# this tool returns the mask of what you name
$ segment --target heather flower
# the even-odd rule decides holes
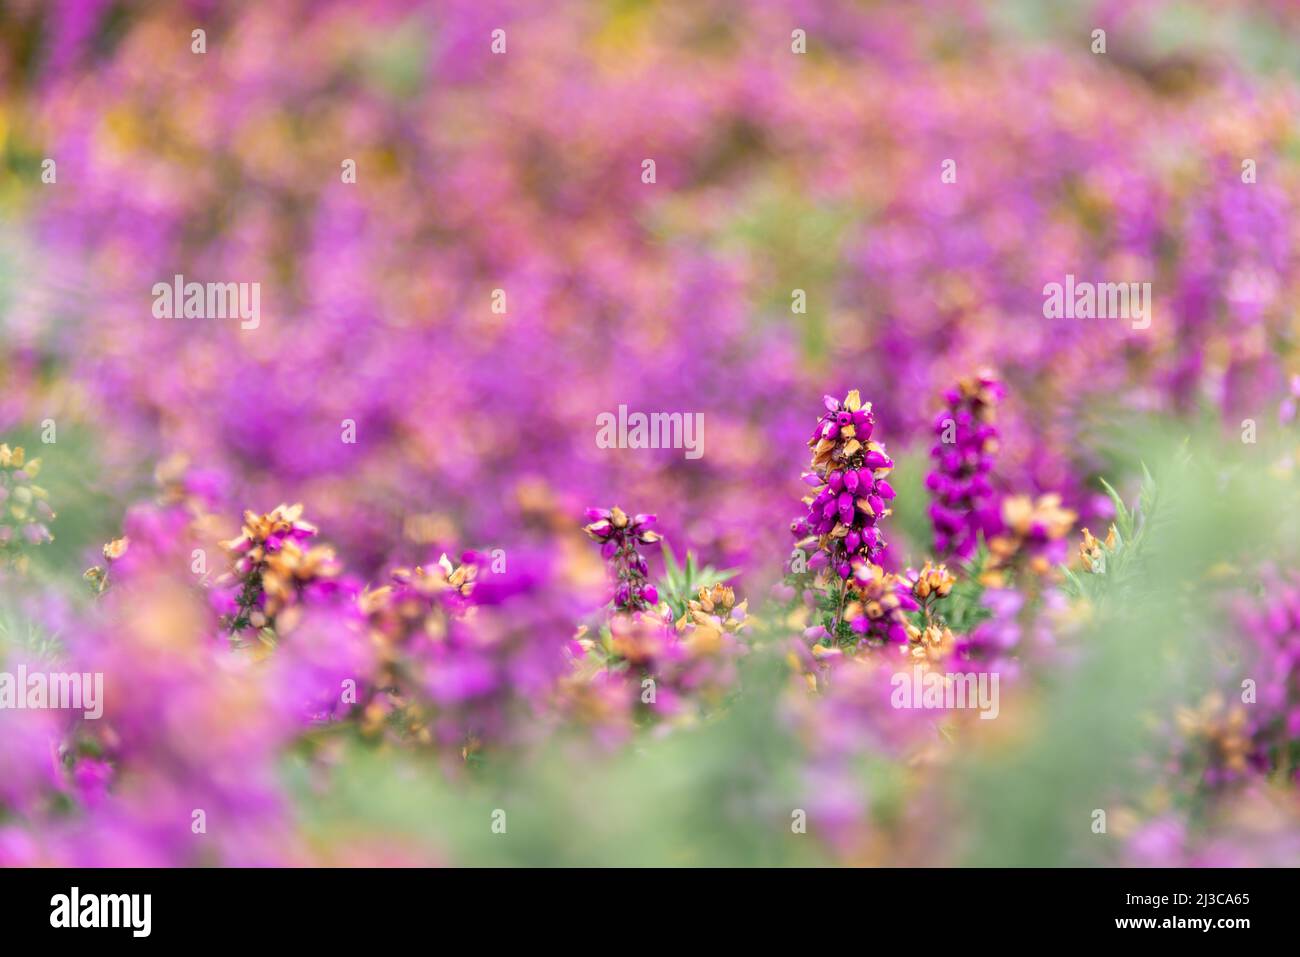
[[[635,716],[641,725],[664,723],[672,726],[689,725],[724,706],[730,696],[738,690],[738,661],[747,651],[735,632],[710,624],[688,623],[681,632],[653,632],[651,623],[643,622],[641,627],[650,640],[654,654],[635,663],[623,675],[636,704]],[[619,658],[608,661],[606,668],[619,669]]]
[[[855,558],[871,563],[880,556],[886,545],[877,523],[891,513],[887,504],[896,495],[886,478],[894,465],[881,444],[871,440],[875,422],[870,403],[863,404],[857,390],[852,390],[842,402],[829,395],[824,397],[825,410],[808,442],[813,454],[810,466],[802,481],[814,491],[803,500],[808,513],[792,524],[792,533],[810,547],[815,543],[818,552],[807,562],[810,570],[827,567],[842,580],[850,578]]]
[[[1242,779],[1250,769],[1250,759],[1253,748],[1250,735],[1250,722],[1245,708],[1239,703],[1229,705],[1219,692],[1211,692],[1194,708],[1179,708],[1176,714],[1176,725],[1185,744],[1184,762],[1199,765],[1198,771],[1205,784],[1212,787]]]
[[[688,625],[703,628],[709,632],[724,632],[735,634],[750,623],[747,614],[748,601],[736,602],[736,597],[733,589],[720,582],[711,587],[701,588],[696,598],[687,602],[686,613],[675,622],[678,633],[685,631]]]
[[[648,568],[645,558],[638,550],[638,545],[656,544],[661,538],[652,528],[656,521],[656,515],[639,514],[631,518],[617,506],[607,510],[591,508],[585,513],[590,521],[584,528],[585,534],[601,544],[601,554],[607,564],[609,574],[614,586],[613,608],[616,613],[644,611],[657,605],[659,600],[657,590],[648,580]]]
[[[887,546],[877,523],[892,512],[887,504],[896,496],[886,477],[894,466],[882,444],[871,440],[875,422],[870,403],[863,404],[856,389],[840,401],[829,395],[824,397],[825,410],[807,443],[813,452],[810,469],[802,479],[814,492],[803,499],[808,512],[790,526],[802,551],[812,551],[805,569],[814,576],[814,590],[826,593],[833,607],[825,623],[832,641],[851,641],[859,646],[886,641],[906,642],[908,625],[905,612],[917,609],[906,581],[885,571],[877,563]]]
[[[463,618],[471,606],[477,567],[471,563],[453,564],[444,553],[432,567],[397,568],[391,572],[388,584],[366,591],[358,600],[371,639],[379,655],[378,693],[365,705],[363,727],[369,733],[379,733],[387,725],[401,737],[410,737],[420,743],[433,743],[434,736],[424,698],[437,681],[444,697],[457,697],[457,692],[447,683],[459,681],[463,690],[471,690],[472,672],[457,665],[434,678],[425,642],[441,648],[447,643],[453,621]]]
[[[938,712],[891,706],[896,658],[842,654],[841,650],[794,642],[789,657],[796,677],[781,700],[782,720],[802,745],[801,804],[819,824],[817,832],[839,858],[858,863],[898,863],[894,854],[882,858],[887,816],[872,813],[880,796],[875,785],[885,782],[887,760],[912,769],[940,760],[945,742],[937,727],[943,716]],[[894,778],[893,784],[904,787],[904,779]],[[920,779],[910,775],[908,789]],[[910,805],[910,795],[901,802],[903,808]]]
[[[936,564],[927,560],[919,571],[909,572],[907,576],[912,585],[912,593],[917,600],[923,603],[928,603],[935,599],[947,597],[956,583],[956,579],[949,571],[945,564]]]
[[[95,566],[85,573],[97,595],[126,588],[125,603],[161,570],[191,573],[183,579],[219,618],[219,624],[232,634],[246,627],[258,627],[260,641],[249,644],[255,661],[265,662],[265,674],[278,699],[300,719],[308,722],[341,716],[358,700],[353,692],[369,680],[372,662],[356,608],[357,585],[341,575],[329,549],[300,547],[315,529],[298,520],[297,511],[281,507],[269,516],[256,517],[248,512],[242,536],[224,545],[236,556],[235,571],[222,576],[206,594],[197,588],[206,581],[198,576],[191,557],[209,518],[190,503],[172,499],[167,505],[136,507],[127,515],[125,535],[102,546],[106,566]],[[205,621],[201,634],[213,632]]]
[[[932,622],[910,632],[906,651],[912,661],[925,667],[942,662],[952,655],[956,647],[956,637],[949,627],[939,622]]]
[[[378,674],[362,717],[362,730],[371,735],[383,734],[414,745],[429,746],[454,759],[452,767],[472,761],[485,749],[520,746],[545,727],[538,719],[568,666],[567,652],[573,609],[563,594],[551,554],[521,548],[512,550],[508,571],[496,572],[474,552],[462,552],[460,564],[442,556],[435,565],[393,571],[389,584],[362,595],[361,606],[372,643],[378,650]]]
[[[734,589],[720,583],[699,591],[697,598],[688,601],[686,612],[677,622],[675,627],[683,653],[675,659],[674,665],[666,676],[675,690],[705,711],[717,706],[735,689],[737,677],[736,662],[747,650],[740,639],[742,631],[753,626],[746,600],[737,602]]]
[[[734,590],[721,583],[699,588],[696,596],[685,601],[682,615],[674,623],[669,610],[661,617],[649,606],[658,600],[657,590],[645,581],[645,560],[634,550],[637,543],[655,543],[660,537],[649,529],[653,516],[629,518],[617,508],[608,511],[588,510],[587,534],[602,543],[602,553],[610,563],[610,577],[617,583],[613,614],[597,636],[589,637],[584,627],[575,642],[574,677],[565,683],[566,693],[577,698],[560,709],[573,716],[590,713],[583,701],[623,702],[630,707],[629,720],[688,722],[723,703],[736,684],[736,660],[745,652],[738,635],[749,623],[746,601],[737,602]],[[586,688],[583,684],[599,680],[599,689]]]
[[[18,710],[0,707],[0,738],[5,744],[0,750],[0,818],[13,813],[23,817],[33,814],[56,794],[60,785],[60,771],[52,746],[64,738],[65,729],[58,713],[46,710]],[[15,669],[17,663],[12,657],[3,662],[4,668]]]
[[[89,607],[89,617],[66,634],[67,670],[106,675],[102,718],[77,722],[62,739],[60,754],[66,769],[66,793],[78,802],[76,816],[42,825],[43,852],[56,862],[96,866],[126,863],[177,866],[207,863],[256,865],[293,858],[295,844],[277,774],[284,749],[298,738],[303,727],[301,707],[268,665],[210,639],[219,625],[190,566],[190,521],[183,509],[145,506],[132,509],[124,523],[129,544],[112,563],[113,586]],[[232,828],[214,828],[205,842],[194,841],[189,826],[195,807]]]
[[[940,556],[971,557],[977,549],[981,532],[986,535],[995,523],[997,502],[990,476],[999,444],[999,435],[995,422],[996,405],[1005,393],[1001,382],[988,372],[961,380],[944,394],[946,409],[935,419],[934,428],[938,440],[931,450],[934,468],[927,476],[926,484],[935,497],[929,511],[934,530],[934,550]]]
[[[1221,723],[1249,736],[1251,765],[1261,770],[1272,771],[1293,767],[1296,745],[1300,740],[1300,575],[1266,566],[1260,575],[1261,595],[1236,599],[1232,619],[1238,631],[1247,640],[1242,669],[1255,683],[1255,700],[1243,709],[1236,704],[1220,719]],[[1239,762],[1209,762],[1210,769],[1223,763],[1229,773],[1238,770]],[[1234,715],[1240,709],[1247,721],[1244,729]],[[1201,722],[1208,725],[1211,715]],[[1234,675],[1233,684],[1240,686]]]
[[[908,646],[905,650],[916,663],[927,665],[939,662],[951,655],[956,646],[956,636],[937,613],[936,605],[951,594],[956,581],[945,565],[927,561],[919,571],[909,570],[905,578],[910,584],[911,597],[918,603],[923,623],[918,627],[906,629],[908,634]]]
[[[183,505],[198,518],[221,506],[224,501],[227,484],[222,474],[216,470],[195,468],[191,463],[189,457],[181,453],[174,453],[158,464],[154,471],[154,481],[158,488],[158,500],[163,506]]]
[[[324,583],[325,587],[306,592],[296,604],[280,613],[275,621],[276,645],[267,662],[268,680],[281,700],[296,707],[299,715],[308,723],[339,720],[358,710],[373,685],[376,669],[376,649],[366,638],[365,623],[358,604],[358,588],[350,578],[340,578]],[[254,649],[260,653],[264,646],[259,643]]]
[[[573,678],[565,683],[566,693],[579,699],[560,708],[565,713],[582,712],[581,702],[596,694],[605,702],[620,701],[628,708],[628,719],[639,725],[658,722],[691,723],[704,713],[720,706],[734,689],[737,677],[736,663],[745,650],[738,637],[746,623],[742,606],[713,602],[710,589],[704,589],[675,627],[654,615],[631,612],[613,615],[599,637],[578,636],[579,653],[573,660]],[[598,692],[584,688],[582,682],[600,682]],[[714,607],[711,612],[703,610],[709,603]]]
[[[598,657],[586,654],[575,660],[573,670],[558,681],[553,706],[560,722],[582,728],[606,749],[625,743],[636,730],[636,711],[639,706],[640,687],[627,680],[626,674],[609,670]]]
[[[917,629],[908,619],[907,613],[919,609],[919,604],[912,596],[912,589],[905,578],[885,571],[879,566],[859,560],[854,565],[853,575],[847,583],[848,602],[843,609],[842,620],[847,622],[858,647],[888,643],[906,643],[915,636]]]
[[[614,660],[625,662],[648,673],[654,671],[670,655],[679,650],[671,629],[655,617],[637,614],[620,614],[612,617],[609,623],[610,634],[607,647]]]
[[[478,568],[472,563],[454,564],[444,553],[432,567],[394,568],[388,584],[366,591],[360,599],[362,609],[370,618],[377,639],[385,646],[400,646],[417,634],[425,634],[436,641],[445,635],[446,623],[450,618],[462,616],[470,607]]]
[[[1125,866],[1140,867],[1186,866],[1185,848],[1188,837],[1186,822],[1172,814],[1166,814],[1141,823],[1130,832],[1122,835],[1124,842],[1122,861]]]
[[[233,570],[218,583],[217,594],[229,603],[233,594],[233,607],[226,616],[232,634],[246,628],[275,628],[276,617],[308,591],[325,589],[340,572],[333,550],[324,546],[304,546],[317,532],[316,527],[300,519],[304,508],[300,504],[289,507],[281,505],[268,514],[259,515],[247,510],[239,537],[220,543],[233,562]]]
[[[1282,425],[1288,425],[1296,421],[1300,410],[1300,374],[1290,376],[1288,383],[1288,390],[1287,394],[1279,405],[1278,415],[1279,421]]]
[[[1089,606],[1080,602],[1070,603],[1061,589],[1033,582],[1034,587],[985,587],[979,595],[979,619],[969,630],[955,635],[954,650],[957,660],[975,666],[980,670],[996,670],[1005,682],[1014,682],[1031,660],[1042,666],[1059,667],[1068,666],[1074,646],[1071,642],[1089,615]]]
[[[198,71],[164,4],[22,4],[0,49],[5,149],[18,166],[54,156],[73,190],[15,175],[3,199],[21,254],[0,309],[0,427],[55,417],[93,475],[70,476],[71,540],[101,501],[123,500],[155,460],[162,508],[131,508],[119,550],[87,573],[98,600],[61,601],[56,580],[0,573],[0,653],[16,634],[5,617],[41,586],[41,639],[128,685],[93,727],[38,713],[0,712],[0,864],[344,864],[361,834],[326,840],[339,800],[302,826],[284,780],[331,786],[314,762],[350,751],[353,734],[320,734],[316,722],[349,718],[385,744],[434,749],[457,765],[538,734],[556,714],[612,746],[643,728],[692,723],[739,691],[736,665],[756,632],[791,646],[800,773],[766,765],[776,747],[742,757],[764,786],[738,799],[783,812],[791,777],[807,791],[810,839],[784,843],[798,855],[823,838],[841,861],[892,864],[962,852],[962,807],[931,807],[935,715],[888,707],[890,671],[958,656],[1007,671],[1059,631],[1050,576],[1076,517],[1100,530],[1110,517],[1086,487],[1109,459],[1095,427],[1133,412],[1219,409],[1259,417],[1295,363],[1297,163],[1292,153],[1297,85],[1238,54],[1167,57],[1141,42],[1171,11],[1122,22],[1128,68],[1091,56],[1048,56],[975,4],[954,4],[951,18],[900,18],[880,4],[806,5],[818,72],[772,70],[771,15],[727,19],[710,3],[636,20],[572,4],[536,13],[517,0],[491,6],[542,51],[524,70],[489,69],[483,4],[447,4],[432,46],[400,3],[372,11],[320,0],[310,17],[285,4],[220,17],[225,70]],[[806,430],[787,400],[829,374],[871,383],[873,407],[832,398],[819,422],[797,552],[772,622],[752,623],[729,588],[682,594],[648,578],[646,538],[598,511],[590,520],[610,571],[609,620],[575,631],[606,571],[565,520],[602,489],[669,503],[671,524],[750,581],[781,544],[781,529],[754,520],[783,508],[782,449]],[[1225,780],[1292,777],[1300,734],[1295,576],[1278,576],[1235,619],[1248,651],[1221,710],[1190,709],[1186,754]],[[975,376],[944,396],[955,431],[934,460],[928,505],[937,562],[989,553],[973,582],[933,564],[900,575],[882,536],[891,504],[871,417],[890,422],[891,443],[933,445],[935,422],[912,399],[986,359],[1015,371],[1020,401],[996,411],[1001,385]],[[1164,811],[1135,845],[1154,863],[1295,862],[1295,784],[1271,807],[1243,802],[1222,843],[1201,833],[1222,819]],[[184,261],[221,278],[255,276],[293,318],[243,335],[233,323],[157,322],[140,350],[141,294]],[[674,453],[596,454],[582,418],[617,394],[635,408],[707,409],[714,451],[698,462]],[[380,585],[362,595],[307,529],[245,532],[231,543],[232,573],[213,584],[192,557],[221,539],[206,518],[233,512],[228,487],[254,502],[297,488],[340,552]],[[1135,333],[1126,322],[1039,320],[1038,282],[1067,272],[1098,279],[1155,279],[1166,317]],[[0,454],[0,567],[37,555],[59,570],[40,496],[20,503]],[[817,282],[807,306],[770,323],[773,261]],[[916,179],[941,154],[978,170],[979,190]],[[1232,19],[1296,35],[1278,0],[1231,11]],[[1096,574],[1121,564],[1111,540],[1084,531],[1080,559]],[[461,540],[510,545],[509,575],[450,545]],[[328,177],[340,140],[360,159],[361,188]],[[648,130],[655,131],[660,187],[637,182]],[[820,151],[780,149],[807,129],[833,130]],[[1237,681],[1258,681],[1259,702],[1236,706]],[[716,757],[705,729],[680,752]],[[189,832],[193,807],[213,816],[209,835]],[[408,569],[414,547],[453,557]],[[360,443],[334,441],[340,419],[355,423]],[[1300,388],[1294,381],[1281,420],[1295,422]],[[869,109],[845,108],[862,87],[876,91]],[[509,322],[485,305],[509,290]],[[1262,174],[1248,185],[1237,168],[1250,155]],[[618,829],[618,801],[604,802],[602,824]],[[388,855],[404,863],[419,854],[415,839]],[[331,134],[303,138],[301,115]]]
[[[1000,513],[992,524],[989,540],[990,564],[984,575],[985,583],[995,587],[1007,580],[1008,575],[1023,569],[1038,577],[1049,577],[1055,567],[1067,558],[1067,536],[1077,517],[1077,512],[1062,506],[1060,494],[1050,493],[1034,499],[1026,495],[1011,495],[1002,500]]]
[[[1294,867],[1300,859],[1300,798],[1294,788],[1252,780],[1223,794],[1214,802],[1203,806],[1194,814],[1163,809],[1154,816],[1114,829],[1123,842],[1122,865],[1133,867],[1206,867],[1211,868]]]
[[[958,640],[956,649],[961,657],[968,660],[990,663],[1004,660],[1010,657],[1023,638],[1024,630],[1021,620],[1021,613],[1025,606],[1025,596],[1019,591],[1009,588],[990,587],[982,593],[980,603],[987,613],[985,619],[975,626],[969,633]]]

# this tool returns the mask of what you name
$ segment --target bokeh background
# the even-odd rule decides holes
[[[4,579],[2,660],[73,660],[100,666],[118,703],[93,735],[50,715],[0,714],[0,862],[11,864],[543,863],[770,864],[1292,863],[1300,861],[1295,772],[1300,725],[1300,599],[1292,568],[1300,228],[1300,17],[1289,2],[388,2],[179,3],[3,0],[0,24],[0,440],[39,456],[55,534]],[[791,689],[782,641],[801,632],[767,599],[783,573],[820,397],[860,388],[898,465],[889,562],[899,570],[926,559],[931,536],[923,478],[943,389],[984,367],[1005,381],[995,482],[1003,493],[1053,494],[1095,531],[1116,517],[1101,476],[1133,503],[1147,463],[1175,517],[1149,534],[1141,581],[1106,603],[1075,601],[1050,582],[1016,624],[1051,648],[1004,698],[1000,721],[896,730],[864,682],[812,700]],[[370,643],[352,608],[314,608],[312,649],[282,668],[212,644],[213,614],[190,570],[192,546],[210,551],[213,577],[244,510],[265,511],[299,501],[358,589],[447,552],[504,550],[514,576],[482,617],[489,635],[439,666],[489,690],[456,693],[473,747],[419,749],[379,743],[341,722],[304,721],[289,705],[301,683],[366,672]],[[705,715],[684,726],[637,728],[620,710],[566,698],[565,644],[608,600],[599,553],[580,535],[585,506],[655,512],[668,546],[732,575],[765,636]],[[1065,277],[1153,283],[1153,323],[1044,319],[1042,288]],[[151,288],[173,277],[261,284],[261,325],[154,317]],[[704,414],[704,455],[597,447],[596,416],[619,408]],[[1268,716],[1242,719],[1200,704],[1215,687],[1235,694],[1244,675],[1268,687]],[[125,529],[137,562],[101,597],[81,577]],[[791,834],[793,808],[809,812],[808,834]],[[508,835],[489,829],[494,809],[511,814]],[[1108,834],[1092,832],[1093,810],[1110,809]],[[207,809],[208,832],[191,831],[192,809]]]

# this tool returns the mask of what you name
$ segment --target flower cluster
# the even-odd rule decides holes
[[[260,515],[246,510],[241,535],[221,543],[233,563],[232,571],[222,578],[214,594],[225,612],[225,620],[232,635],[246,628],[258,629],[277,628],[277,618],[307,593],[326,591],[341,571],[332,548],[306,544],[318,533],[315,526],[302,520],[303,505],[279,505],[270,513]],[[283,631],[286,623],[278,622]]]
[[[1180,707],[1175,715],[1177,728],[1186,746],[1182,757],[1186,772],[1212,787],[1243,780],[1249,769],[1252,756],[1251,723],[1245,707],[1239,703],[1229,703],[1219,692],[1210,692],[1194,707]]]
[[[896,496],[886,477],[895,465],[882,444],[871,440],[875,422],[870,403],[863,404],[858,391],[854,389],[841,401],[829,395],[824,397],[825,410],[807,443],[813,452],[809,470],[802,479],[814,492],[803,499],[808,512],[791,524],[791,529],[802,549],[815,550],[807,565],[809,571],[828,566],[841,580],[850,579],[855,562],[875,563],[887,545],[877,523],[891,513],[886,503]]]
[[[637,546],[658,543],[660,535],[652,529],[657,519],[655,515],[638,514],[631,518],[616,506],[610,509],[588,509],[586,515],[590,522],[583,528],[586,534],[601,545],[601,554],[606,563],[614,585],[613,606],[615,612],[640,612],[659,604],[658,590],[648,580],[648,564]]]
[[[1038,577],[1050,577],[1056,567],[1068,557],[1067,537],[1077,518],[1077,512],[1063,506],[1060,494],[1048,493],[1035,498],[1020,494],[1008,496],[1002,500],[1000,511],[991,522],[989,537],[990,565],[985,580],[992,585],[1002,584],[1022,569]]]
[[[948,596],[957,580],[951,573],[945,564],[936,564],[928,560],[919,571],[909,572],[908,577],[912,584],[912,592],[916,599],[929,607],[929,603]]]
[[[848,600],[841,616],[857,639],[859,648],[868,644],[905,643],[916,637],[916,628],[908,619],[906,613],[917,610],[920,606],[912,596],[912,588],[905,578],[885,571],[878,565],[863,561],[854,563],[853,573],[847,583]]]
[[[892,641],[907,642],[912,628],[905,613],[918,609],[906,580],[884,570],[879,563],[887,547],[878,523],[889,515],[895,494],[886,477],[895,465],[882,444],[871,439],[875,423],[870,402],[864,404],[857,389],[840,401],[829,395],[824,397],[825,410],[808,442],[814,455],[802,480],[815,491],[803,499],[808,512],[790,525],[798,542],[796,556],[812,551],[802,572],[814,574],[812,595],[822,594],[828,607],[822,622],[806,630],[805,637],[835,646],[846,642],[860,648]]]
[[[1253,766],[1269,772],[1283,770],[1295,777],[1300,774],[1297,758],[1300,754],[1300,573],[1266,566],[1259,575],[1260,596],[1239,597],[1233,610],[1233,622],[1249,642],[1247,655],[1242,663],[1253,690],[1249,705],[1235,704],[1247,719],[1244,730],[1250,737],[1249,757]],[[1231,683],[1238,698],[1242,696],[1241,675],[1233,675]]]
[[[656,812],[706,808],[684,831],[759,843],[789,806],[809,810],[811,839],[745,848],[744,861],[903,863],[1027,844],[999,839],[996,791],[1015,781],[1016,819],[1056,822],[1060,788],[1032,796],[1017,768],[1048,784],[1124,768],[1119,748],[1089,756],[1083,734],[1057,736],[1065,714],[1104,725],[1127,692],[1182,686],[1211,657],[1221,698],[1183,700],[1181,762],[1141,769],[1187,806],[1153,800],[1148,860],[1294,859],[1300,750],[1296,580],[1246,569],[1245,609],[1226,627],[1203,613],[1219,580],[1170,581],[1216,547],[1187,522],[1153,523],[1140,545],[1097,486],[1164,452],[1130,442],[1154,422],[1203,442],[1202,420],[1253,426],[1199,461],[1224,488],[1252,488],[1268,460],[1284,480],[1300,471],[1295,307],[1300,291],[1300,160],[1295,149],[1299,88],[1258,37],[1300,38],[1284,0],[1079,0],[1069,18],[1037,17],[1028,33],[996,0],[956,0],[941,17],[902,16],[894,3],[763,3],[747,18],[720,4],[439,4],[436,43],[409,1],[203,4],[213,56],[195,58],[170,4],[24,3],[5,7],[0,122],[7,172],[0,190],[0,282],[0,430],[44,452],[45,468],[0,445],[0,660],[107,674],[104,718],[0,707],[0,864],[264,864],[476,861],[473,838],[429,822],[480,814],[486,786],[549,798],[562,782],[600,809],[601,840],[553,840],[547,847],[614,856],[617,836],[701,863],[721,842],[680,849]],[[1200,488],[1192,507],[1221,526],[1230,561],[1295,567],[1294,504]],[[891,671],[999,673],[1007,698],[999,720],[952,731],[961,718],[889,706]],[[215,283],[254,277],[277,314],[249,329],[234,321],[151,317],[148,292],[182,267]],[[1041,285],[1070,275],[1157,291],[1153,322],[1045,316]],[[788,396],[821,396],[828,381],[868,385],[819,408],[789,574],[774,586],[807,421]],[[664,528],[719,567],[659,573],[654,518],[583,506],[618,494],[657,512]],[[604,449],[589,424],[618,403],[664,421],[650,448]],[[1128,661],[1070,670],[1117,653],[1068,629],[1087,615],[1105,638],[1131,617],[1158,626],[1118,645]],[[1205,795],[1268,823],[1227,825],[1234,855],[1206,838]],[[381,812],[342,819],[354,774],[374,796],[391,777],[416,812],[376,795]],[[648,766],[673,799],[620,800],[606,771],[629,781]],[[710,439],[682,454],[671,409],[699,409]],[[494,57],[485,38],[498,19],[535,57]],[[1079,23],[1104,26],[1122,55],[1092,56]],[[560,770],[559,753],[585,755],[593,741],[625,752]],[[975,773],[954,779],[937,772],[954,740]],[[1110,667],[1124,669],[1090,714],[1078,705]],[[979,746],[1000,736],[1011,757],[980,774]],[[305,502],[321,536],[296,507],[242,516],[245,505],[284,500]],[[1060,566],[1077,523],[1087,575]],[[1285,532],[1252,552],[1258,510]],[[1094,739],[1104,748],[1136,736],[1140,717]],[[437,778],[435,816],[407,773]],[[542,846],[512,839],[491,849],[500,861]],[[774,41],[806,27],[808,57]],[[958,156],[961,181],[935,174],[939,156]],[[1051,863],[1076,862],[1079,844],[1063,837]],[[1215,654],[1179,656],[1203,630]],[[211,815],[208,834],[190,832],[193,808]],[[789,652],[795,675],[762,665]],[[137,497],[153,470],[160,495]]]
[[[1081,564],[1086,572],[1094,574],[1103,574],[1106,569],[1106,556],[1114,551],[1117,545],[1116,531],[1113,524],[1109,529],[1105,539],[1097,539],[1086,526],[1082,530],[1082,538],[1078,547],[1078,553]]]
[[[456,744],[466,757],[477,744],[457,727],[434,727],[434,703],[458,701],[475,693],[474,681],[484,682],[463,668],[444,668],[453,644],[467,641],[463,621],[471,606],[478,566],[472,562],[454,565],[444,553],[432,567],[397,568],[391,572],[388,584],[364,592],[359,601],[371,642],[377,650],[379,666],[374,697],[365,706],[363,728],[370,734],[386,732],[424,744]]]
[[[950,657],[955,649],[956,637],[937,610],[940,603],[951,594],[956,580],[945,565],[927,561],[919,571],[909,570],[906,577],[911,584],[911,596],[918,603],[923,622],[917,627],[908,629],[908,652],[913,660],[926,666],[937,664]]]
[[[934,551],[940,556],[952,555],[960,559],[969,558],[978,548],[980,533],[987,535],[996,518],[997,506],[991,473],[999,446],[999,435],[995,422],[996,406],[1005,393],[1002,383],[989,372],[962,379],[944,393],[946,408],[937,417],[933,428],[938,439],[930,451],[935,466],[926,478],[926,486],[935,496],[929,511],[934,531]]]
[[[561,688],[561,711],[584,724],[595,714],[620,716],[608,730],[661,721],[688,723],[719,706],[733,690],[737,679],[736,663],[746,650],[739,633],[750,624],[747,601],[737,602],[734,589],[720,583],[699,587],[695,596],[685,600],[675,623],[670,609],[663,616],[653,613],[652,602],[658,601],[658,590],[644,582],[645,559],[635,553],[635,544],[658,541],[658,534],[648,530],[654,516],[638,516],[631,520],[618,508],[607,511],[588,510],[587,534],[603,542],[602,551],[611,562],[617,590],[612,614],[594,635],[584,625],[573,642],[573,672]],[[631,542],[632,558],[619,555],[629,547]]]
[[[23,564],[25,558],[23,551],[24,547],[36,546],[54,540],[47,523],[54,521],[55,515],[49,504],[47,491],[34,483],[41,466],[40,459],[25,459],[24,448],[0,444],[0,562]]]
[[[737,603],[731,589],[718,585],[702,589],[674,625],[651,615],[627,614],[613,616],[599,639],[579,635],[573,675],[563,688],[567,702],[563,707],[568,713],[588,712],[599,701],[602,710],[620,713],[622,725],[628,729],[639,724],[691,724],[720,707],[736,690],[739,660],[748,652],[742,632],[750,623],[744,601]]]
[[[676,630],[683,633],[689,626],[703,631],[696,634],[696,640],[710,642],[718,640],[722,633],[735,634],[748,624],[747,601],[737,602],[734,590],[720,582],[710,587],[701,587],[696,598],[688,600],[685,612],[676,622]]]

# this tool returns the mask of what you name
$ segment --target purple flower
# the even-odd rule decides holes
[[[988,372],[962,379],[943,395],[947,406],[936,418],[934,430],[938,440],[931,450],[934,467],[925,480],[934,497],[930,512],[934,535],[934,550],[941,557],[969,558],[978,548],[980,533],[990,534],[990,523],[997,517],[997,500],[990,478],[998,445],[998,431],[994,424],[996,403],[1005,395],[1002,384]]]
[[[877,522],[889,513],[884,502],[895,494],[884,478],[894,466],[881,444],[868,440],[875,423],[870,403],[863,403],[855,389],[841,402],[828,396],[825,401],[827,411],[819,420],[807,445],[814,451],[810,468],[802,480],[816,491],[804,499],[806,514],[796,519],[790,527],[804,549],[813,553],[806,566],[813,572],[829,563],[843,579],[849,577],[855,561],[875,562],[886,545],[878,533]]]
[[[613,609],[616,613],[644,611],[658,604],[658,591],[647,581],[648,565],[637,546],[657,543],[662,537],[651,528],[657,522],[654,514],[638,514],[631,518],[617,506],[607,510],[588,508],[585,514],[592,521],[583,528],[587,535],[601,544],[601,553],[608,566],[608,572],[614,585]]]

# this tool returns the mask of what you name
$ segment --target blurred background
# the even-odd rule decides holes
[[[1300,216],[1300,16],[1290,2],[513,2],[2,2],[0,6],[0,440],[38,457],[54,535],[4,579],[0,662],[50,654],[100,664],[135,708],[89,741],[25,714],[0,752],[0,863],[981,864],[1300,863],[1295,783],[1300,727],[1300,591],[1293,577]],[[1139,580],[1079,599],[1059,579],[1034,590],[1017,624],[1035,643],[997,721],[890,730],[867,686],[845,680],[814,704],[792,691],[784,642],[799,632],[780,607],[760,613],[726,701],[684,730],[644,729],[595,746],[537,715],[567,714],[558,649],[608,600],[599,553],[580,534],[588,505],[656,513],[668,547],[721,570],[758,612],[783,574],[821,396],[860,389],[897,464],[888,563],[898,570],[924,562],[932,541],[924,476],[944,389],[985,367],[1005,381],[995,482],[1000,493],[1053,494],[1097,534],[1117,516],[1101,477],[1133,505],[1147,464],[1168,520],[1147,526]],[[492,673],[510,702],[509,755],[451,762],[279,714],[276,691],[207,661],[208,606],[181,585],[195,545],[221,570],[219,542],[279,503],[301,502],[358,587],[445,553],[502,548],[524,580],[489,618],[493,647],[527,648]],[[1065,278],[1152,283],[1152,324],[1043,318],[1043,286]],[[704,414],[704,454],[598,447],[597,417],[619,409]],[[180,274],[190,281],[260,283],[261,321],[157,318],[152,288]],[[101,608],[81,575],[124,530],[158,567]],[[1248,720],[1203,702],[1250,677],[1272,711]],[[202,510],[201,530],[134,507]],[[323,650],[292,676],[335,674]],[[193,808],[207,808],[211,840],[195,840]],[[623,726],[587,700],[584,724]],[[312,632],[330,650],[342,611]],[[488,827],[496,809],[510,813],[508,840]],[[795,808],[809,814],[807,834],[790,831]]]

